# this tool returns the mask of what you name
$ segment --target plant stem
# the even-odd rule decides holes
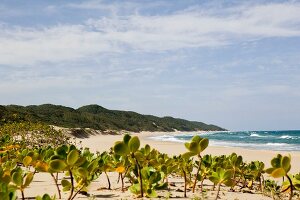
[[[119,173],[117,182],[118,184],[121,178],[121,173]]]
[[[260,180],[261,178],[261,190],[263,194],[264,192],[264,185],[265,187],[264,182],[264,177],[261,173]]]
[[[143,187],[142,178],[140,164],[139,166],[137,159],[133,156],[135,155],[132,155],[135,160],[138,170],[138,173],[140,185],[140,189],[141,197],[145,196],[143,194]]]
[[[54,181],[58,192],[59,199],[61,199],[61,194],[60,189],[58,183],[58,181],[55,177],[53,173],[50,173],[53,178]]]
[[[203,186],[204,178],[201,182],[201,192],[203,192]]]
[[[22,200],[26,200],[25,199],[24,191],[21,189]]]
[[[108,175],[106,171],[105,170],[105,174],[108,182],[108,190],[111,190],[111,183]]]
[[[83,189],[84,185],[74,194],[74,196],[70,199],[72,200],[76,197],[79,192]]]
[[[197,170],[195,180],[193,186],[192,192],[194,193],[195,191],[195,189],[198,177],[199,173],[199,172],[201,168],[202,159],[200,155],[198,155],[199,159],[198,169]]]
[[[187,181],[186,174],[185,170],[182,170],[184,175],[184,197],[186,198],[187,197],[186,193],[187,185]]]
[[[120,173],[121,179],[122,188],[122,192],[124,192],[124,179],[122,173]],[[125,174],[124,175],[125,177]]]
[[[292,181],[288,175],[286,175],[287,178],[290,184],[290,193],[289,200],[292,200],[293,192],[293,185]]]
[[[219,183],[218,186],[217,190],[217,194],[215,200],[217,200],[219,196],[220,189],[221,183]]]
[[[68,199],[68,200],[72,200],[72,196],[74,191],[74,180],[73,175],[71,170],[69,170],[70,177],[71,181],[71,190],[70,195]]]
[[[214,182],[212,189],[213,192],[215,189],[215,184]]]

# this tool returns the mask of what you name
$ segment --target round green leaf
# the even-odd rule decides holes
[[[61,184],[64,188],[65,187],[71,186],[71,184],[68,180],[64,179],[62,179]]]
[[[234,181],[231,179],[227,179],[229,180],[225,180],[224,183],[225,185],[229,187],[234,185]]]
[[[199,143],[202,139],[200,136],[196,135],[197,136],[193,136],[193,138],[191,140],[194,142]]]
[[[267,174],[272,174],[272,172],[273,172],[275,168],[270,168],[266,169],[266,171]]]
[[[140,141],[138,137],[136,136],[135,136],[131,138],[128,143],[129,148],[131,152],[135,152],[139,149],[140,145]]]
[[[63,187],[63,191],[69,191],[71,188],[71,184],[68,180],[64,179],[61,181],[61,183]]]
[[[237,159],[237,163],[236,161],[237,165],[241,165],[243,161],[243,160],[242,156],[238,156]]]
[[[184,142],[185,147],[189,150],[190,150],[190,143],[186,142],[185,144]]]
[[[209,177],[209,180],[215,184],[218,184],[220,180],[218,176],[214,175],[213,175]]]
[[[57,159],[55,160],[50,161],[50,168],[54,171],[58,172],[63,171],[65,170],[67,166],[65,162],[62,160]]]
[[[233,173],[231,170],[227,170],[224,174],[223,178],[226,179],[230,179],[232,177]]]
[[[7,174],[1,177],[0,175],[0,182],[2,182],[8,184],[10,184],[8,183],[12,180],[11,179],[10,175]]]
[[[280,159],[276,157],[271,160],[271,164],[273,168],[277,168],[280,167],[281,162],[280,164],[281,159]]]
[[[278,168],[274,170],[273,171],[271,174],[271,176],[275,178],[279,178],[285,176],[286,174],[285,170],[282,168]]]
[[[25,182],[23,188],[24,186],[24,188],[29,186],[33,179],[34,175],[32,172],[30,172],[26,175],[25,180]]]
[[[14,172],[12,176],[12,179],[14,183],[18,186],[21,186],[23,182],[23,178],[21,173],[19,172]]]
[[[128,144],[128,143],[131,138],[131,136],[129,134],[125,134],[123,138],[123,142],[126,144]]]
[[[67,145],[63,145],[59,147],[56,149],[56,151],[57,155],[64,156],[65,156],[68,150],[68,146]]]
[[[77,169],[79,175],[83,178],[86,178],[88,176],[88,172],[87,169],[85,169],[81,167],[79,169],[78,167],[78,171]]]
[[[208,147],[209,141],[207,138],[205,138],[201,140],[200,143],[201,151],[203,151]]]
[[[68,148],[68,152],[72,152],[71,151],[76,149],[76,146],[74,145],[70,145]]]
[[[200,144],[196,142],[192,141],[190,144],[189,149],[190,151],[196,154],[199,154],[201,150],[200,148]]]
[[[69,153],[67,157],[67,164],[71,166],[73,166],[77,161],[79,157],[79,153],[78,150],[75,149],[70,152]]]
[[[138,151],[134,153],[135,158],[140,161],[144,158],[144,154],[142,154],[142,153]]]
[[[95,160],[91,162],[87,167],[88,172],[91,172],[97,169],[98,165],[98,162],[99,161]]]
[[[32,161],[32,157],[28,156],[26,156],[25,158],[24,156],[23,163],[26,168]]]
[[[86,158],[85,157],[81,157],[76,161],[75,165],[78,166],[80,166],[84,164],[86,162]]]
[[[123,142],[119,142],[121,141],[117,142],[116,142],[113,149],[114,149],[114,151],[116,154],[124,156],[128,154],[129,152],[128,146]]]
[[[150,150],[151,150],[149,145],[147,143],[145,146],[145,153],[147,156],[150,152]]]
[[[42,200],[52,200],[50,196],[48,195],[50,194],[44,194],[42,198]]]
[[[290,164],[291,160],[290,157],[286,156],[284,156],[281,161],[281,165],[282,167],[286,172],[287,174],[288,172],[289,171],[291,167]]]

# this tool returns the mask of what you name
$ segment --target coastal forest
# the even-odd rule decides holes
[[[171,132],[176,130],[181,131],[197,131],[201,130],[208,131],[223,131],[224,129],[215,125],[207,124],[201,122],[191,121],[170,117],[158,117],[151,115],[143,115],[135,112],[129,111],[110,110],[98,105],[88,105],[75,109],[59,105],[44,104],[42,105],[36,105],[24,106],[14,105],[0,106],[0,125],[10,121],[14,122],[18,121],[39,122],[45,123],[45,124],[68,128],[89,128],[103,131],[108,130],[122,130],[134,132],[147,131],[164,131]]]

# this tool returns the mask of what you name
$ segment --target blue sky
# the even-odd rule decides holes
[[[131,110],[142,113],[163,116],[172,116],[215,124],[233,130],[257,130],[300,129],[300,1],[201,1],[195,0],[175,1],[146,1],[119,1],[89,0],[81,1],[43,0],[1,0],[0,8],[0,104],[16,104],[25,105],[49,103],[64,105],[76,108],[88,104],[98,104],[110,109]]]

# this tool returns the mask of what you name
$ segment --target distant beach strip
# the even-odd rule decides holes
[[[148,137],[151,139],[159,141],[180,142],[184,142],[188,141],[195,135],[199,135],[206,138],[210,139],[210,146],[234,147],[238,147],[252,149],[270,150],[279,151],[300,151],[300,130],[289,130],[287,131],[226,131],[205,132],[193,133],[184,133],[184,132],[176,134],[173,133],[156,136]]]

